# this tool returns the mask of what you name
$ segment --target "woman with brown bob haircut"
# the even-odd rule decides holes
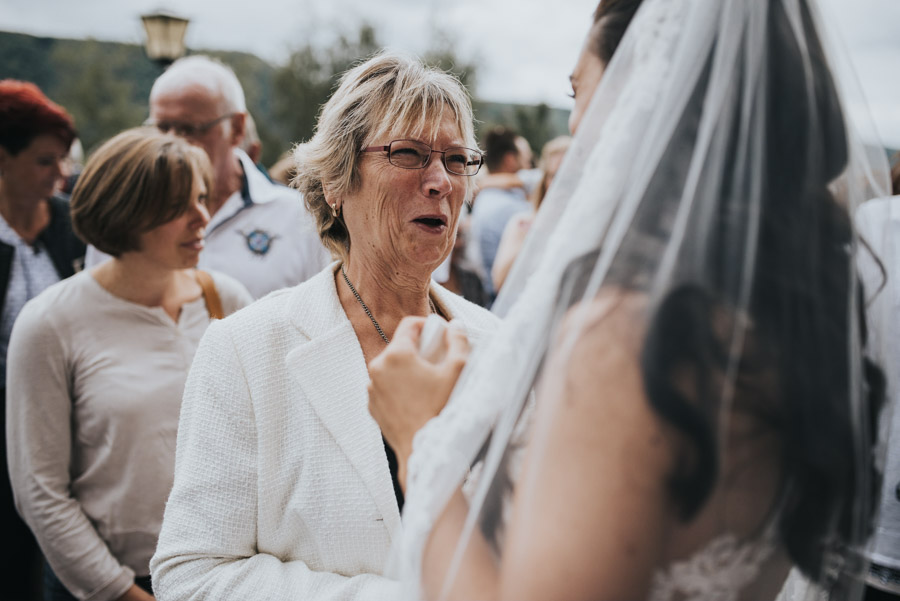
[[[9,348],[10,474],[19,512],[34,532],[49,565],[44,581],[45,600],[89,599],[99,601],[152,599],[148,571],[174,472],[175,436],[185,378],[200,339],[212,319],[239,309],[252,300],[243,285],[224,275],[195,270],[209,217],[205,202],[212,172],[205,153],[180,139],[151,129],[132,129],[109,140],[90,159],[72,194],[72,218],[78,234],[114,259],[49,288],[25,306],[15,326]]]

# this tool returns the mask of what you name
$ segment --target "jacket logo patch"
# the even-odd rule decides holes
[[[255,255],[260,256],[264,256],[270,251],[272,244],[279,236],[272,235],[261,229],[256,229],[248,233],[239,232],[244,237],[248,249]]]

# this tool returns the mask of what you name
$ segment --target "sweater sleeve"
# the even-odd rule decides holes
[[[118,562],[84,512],[79,501],[71,496],[69,467],[72,453],[72,373],[67,345],[53,325],[52,314],[37,298],[26,305],[15,322],[8,349],[7,403],[7,435],[9,471],[17,509],[34,534],[46,558],[59,580],[76,598],[94,601],[110,601],[123,595],[133,583],[134,571]]]
[[[343,576],[335,573],[314,571],[300,560],[287,561],[257,550],[258,497],[266,493],[257,489],[257,431],[250,391],[226,321],[212,323],[201,341],[186,386],[179,425],[174,486],[168,501],[157,550],[151,562],[154,591],[159,601],[244,601],[248,599],[265,599],[269,601],[373,599],[380,600],[398,598],[399,583],[377,575]]]

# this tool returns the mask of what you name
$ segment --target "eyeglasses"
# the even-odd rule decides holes
[[[477,174],[483,163],[483,154],[479,151],[463,147],[451,147],[442,151],[433,149],[425,143],[413,140],[396,140],[385,146],[375,146],[364,148],[360,152],[386,152],[390,164],[405,169],[423,169],[429,164],[432,154],[437,153],[442,155],[442,162],[447,171],[454,174],[466,176],[473,176]]]
[[[185,122],[169,122],[165,121],[157,122],[151,119],[146,120],[145,125],[154,126],[163,133],[171,132],[180,137],[195,138],[204,134],[218,123],[226,119],[233,117],[236,113],[228,113],[207,122],[198,124]]]

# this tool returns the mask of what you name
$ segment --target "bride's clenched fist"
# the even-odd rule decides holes
[[[426,320],[421,317],[406,317],[400,323],[391,342],[384,351],[369,363],[369,411],[380,427],[385,438],[397,455],[399,480],[405,492],[407,461],[412,451],[412,442],[416,432],[443,409],[466,361],[470,348],[465,332],[453,324],[444,331],[439,350],[433,355],[441,358],[434,363],[419,355],[420,338]]]

